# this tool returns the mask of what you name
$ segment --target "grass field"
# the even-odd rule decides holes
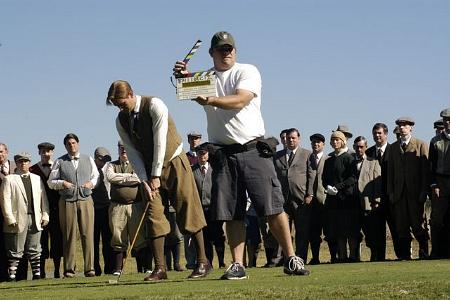
[[[377,263],[327,264],[307,267],[312,271],[311,276],[305,277],[284,275],[281,268],[266,269],[262,268],[254,268],[246,270],[250,278],[245,280],[233,281],[227,281],[217,280],[224,270],[214,270],[207,278],[198,280],[186,280],[189,271],[181,272],[169,272],[169,280],[157,283],[144,283],[142,274],[123,275],[119,284],[110,284],[109,280],[117,277],[107,275],[93,278],[78,277],[70,279],[48,279],[36,281],[25,281],[14,283],[0,283],[0,299],[160,299],[284,299],[375,298],[381,299],[390,298],[439,299],[450,299],[450,260],[435,260],[433,261],[387,262]]]

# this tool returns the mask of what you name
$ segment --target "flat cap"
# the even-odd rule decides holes
[[[442,129],[444,128],[443,119],[440,119],[434,122],[434,129]]]
[[[39,150],[43,150],[41,149],[50,150],[54,150],[55,146],[55,145],[49,142],[43,142],[37,145],[38,149]]]
[[[187,134],[188,139],[190,137],[200,137],[201,139],[202,135],[202,134],[198,132],[194,131],[190,132]]]
[[[106,162],[111,161],[111,157],[110,153],[106,148],[102,147],[98,147],[97,149],[96,147],[94,154],[95,158],[104,162]]]
[[[412,126],[415,124],[415,121],[410,117],[402,117],[398,118],[395,122],[398,126],[399,125],[404,123]]]
[[[352,138],[353,136],[353,135],[350,131],[349,127],[346,125],[341,124],[340,126],[339,124],[336,130],[337,131],[339,131],[343,133],[347,139]]]
[[[310,136],[310,141],[316,140],[320,140],[321,142],[325,142],[325,138],[322,134],[318,133],[316,133]]]
[[[21,152],[15,155],[14,156],[14,160],[15,162],[24,161],[31,161],[31,154],[27,152]]]
[[[442,110],[440,114],[440,116],[444,118],[444,117],[449,118],[450,116],[450,108],[448,108],[443,110]]]

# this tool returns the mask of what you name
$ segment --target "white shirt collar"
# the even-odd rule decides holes
[[[294,148],[296,149],[291,150],[287,148],[286,150],[286,154],[289,156],[291,152],[293,152],[295,156],[297,149],[298,151],[298,147]]]
[[[381,147],[376,146],[377,153],[381,148],[381,150],[384,155],[387,145],[387,141],[386,143],[381,146]]]
[[[133,111],[134,112],[138,113],[140,109],[141,101],[141,96],[139,95],[135,95],[136,99],[136,103],[134,108]]]
[[[410,135],[405,138],[407,139],[403,139],[403,138],[402,136],[400,140],[401,144],[406,143],[406,145],[408,145],[412,137],[411,135]]]
[[[316,159],[320,160],[321,159],[324,153],[322,150],[321,152],[320,152],[314,155],[318,158]]]
[[[203,165],[202,166],[199,162],[199,164],[201,168],[204,167],[205,167],[206,171],[209,169],[209,163],[207,162]]]

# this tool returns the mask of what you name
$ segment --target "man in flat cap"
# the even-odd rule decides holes
[[[414,125],[414,120],[409,117],[401,117],[396,120],[396,123],[399,127],[401,139],[392,144],[388,160],[388,175],[387,190],[391,202],[393,206],[393,210],[399,242],[400,252],[400,259],[407,260],[411,260],[411,230],[419,244],[419,259],[425,259],[429,257],[428,250],[428,232],[424,225],[424,206],[429,188],[428,180],[429,176],[428,147],[426,143],[412,136],[412,128]]]
[[[430,143],[430,149],[429,158],[431,166],[431,179],[432,201],[431,224],[431,232],[432,250],[431,257],[436,259],[443,258],[450,258],[450,107],[441,111],[440,115],[443,119],[443,123],[444,131],[432,139]]]
[[[313,186],[313,198],[311,203],[312,209],[309,236],[310,234],[309,241],[311,249],[312,258],[309,263],[313,265],[320,263],[319,255],[320,245],[322,241],[322,232],[324,228],[324,221],[325,215],[324,204],[326,196],[324,188],[322,184],[322,176],[324,163],[328,156],[324,154],[325,138],[321,133],[315,133],[309,137],[311,144],[312,153],[309,158],[312,170],[315,171],[315,176]],[[329,242],[329,248],[336,247],[336,245],[332,245],[332,242]],[[323,231],[326,237],[326,230]],[[337,252],[337,249],[333,251]]]
[[[100,265],[100,254],[99,245],[101,236],[102,244],[102,254],[104,265],[103,270],[104,274],[113,274],[113,251],[111,247],[111,239],[112,235],[109,226],[109,214],[110,198],[109,194],[110,190],[110,184],[105,178],[105,164],[111,161],[111,156],[109,150],[104,147],[97,147],[94,152],[94,161],[99,174],[99,178],[97,184],[92,191],[92,195],[94,206],[94,268],[96,277],[102,275],[102,269]]]
[[[177,214],[177,221],[180,231],[185,234],[191,234],[197,250],[197,265],[188,278],[199,278],[207,276],[212,268],[205,254],[204,242],[202,229],[206,224],[198,193],[187,156],[183,151],[182,141],[174,122],[168,111],[167,107],[162,100],[156,97],[141,96],[134,93],[129,82],[118,80],[112,83],[108,91],[107,104],[113,104],[120,109],[116,122],[117,130],[126,150],[134,169],[143,185],[150,206],[148,219],[152,248],[155,259],[155,270],[143,280],[148,281],[159,281],[167,278],[164,254],[165,237],[170,231],[170,225],[164,213],[170,199]]]
[[[54,266],[54,278],[60,278],[60,265],[63,254],[62,234],[59,219],[59,212],[58,207],[59,195],[58,191],[50,189],[47,182],[49,176],[54,162],[53,162],[52,158],[55,146],[51,143],[47,142],[38,143],[38,153],[40,156],[40,161],[30,167],[30,172],[38,175],[41,179],[44,185],[49,205],[49,214],[50,220],[48,226],[44,227],[41,236],[41,241],[42,251],[40,268],[41,266],[41,278],[46,278],[45,263],[47,258],[52,258]]]
[[[211,263],[212,263],[214,255],[214,247],[216,251],[219,267],[225,267],[224,260],[225,236],[223,229],[223,222],[214,220],[211,219],[211,210],[210,203],[211,205],[212,172],[212,168],[209,162],[209,156],[208,147],[201,145],[195,148],[197,153],[198,161],[192,168],[196,184],[200,197],[207,225],[204,230],[205,238],[205,246],[206,254]]]
[[[7,145],[1,142],[0,143],[0,185],[6,176],[10,174],[14,174],[16,167],[15,162],[8,159],[8,154],[9,154]],[[0,282],[5,281],[9,279],[8,272],[8,266],[6,253],[5,251],[3,235],[0,234]],[[4,223],[3,222],[3,214],[0,214],[0,224]]]
[[[9,280],[14,282],[18,264],[22,257],[27,258],[30,262],[32,270],[33,279],[40,279],[40,263],[41,247],[40,240],[42,228],[46,226],[49,222],[48,203],[44,185],[39,176],[29,172],[31,157],[30,153],[18,153],[14,158],[17,168],[16,173],[5,177],[0,188],[1,192],[0,201],[2,212],[4,217],[3,228],[5,243],[5,248],[7,252]]]
[[[94,209],[92,195],[92,190],[96,185],[98,180],[99,174],[93,158],[87,155],[79,153],[79,139],[77,135],[73,133],[69,133],[64,138],[63,143],[68,153],[56,159],[49,176],[48,183],[50,188],[58,191],[60,195],[59,206],[59,215],[63,238],[64,276],[70,278],[75,277],[76,257],[76,240],[77,236],[76,231],[78,226],[82,243],[84,263],[84,275],[87,277],[95,277],[94,264],[94,248],[93,244],[94,232]]]
[[[119,140],[118,145],[118,152],[119,158],[106,164],[106,168],[105,175],[111,186],[111,204],[109,210],[110,219],[109,224],[112,234],[111,245],[113,248],[114,262],[113,274],[119,276],[122,271],[122,263],[130,243],[136,234],[136,240],[134,246],[136,253],[136,259],[137,265],[146,265],[145,261],[146,255],[149,251],[146,247],[145,225],[143,224],[141,229],[137,232],[138,225],[141,217],[144,212],[145,204],[143,200],[141,182],[138,176],[134,171],[132,166],[129,160],[123,143]]]
[[[434,126],[435,132],[437,136],[441,133],[445,131],[445,128],[443,123],[443,119],[440,119],[434,122]]]
[[[261,112],[261,76],[255,65],[236,63],[236,45],[233,37],[229,32],[221,31],[214,34],[212,38],[209,53],[213,60],[216,79],[216,96],[206,97],[200,96],[193,100],[205,108],[208,125],[208,137],[210,142],[216,145],[216,150],[212,159],[213,170],[212,179],[213,184],[211,204],[213,219],[226,221],[227,235],[231,250],[233,262],[221,279],[240,279],[247,278],[243,262],[245,246],[245,229],[244,220],[246,212],[247,192],[259,216],[266,216],[272,232],[279,242],[287,259],[285,265],[284,272],[291,275],[308,275],[309,271],[305,270],[303,260],[294,254],[287,216],[283,209],[284,201],[279,181],[277,178],[272,158],[266,154],[267,147],[261,144],[268,144],[263,140],[265,132],[264,123]],[[185,61],[177,61],[173,69],[175,74],[189,74]]]
[[[193,131],[195,132],[189,132],[187,135],[189,146],[189,150],[186,154],[189,160],[191,167],[196,164],[198,160],[195,148],[201,144],[201,140],[202,136],[200,133]]]
[[[381,173],[382,189],[381,202],[376,214],[378,214],[381,222],[378,223],[378,230],[374,231],[379,233],[381,242],[373,253],[377,255],[373,258],[377,261],[381,261],[385,260],[386,250],[386,222],[388,224],[394,248],[395,255],[398,257],[400,256],[397,232],[395,226],[394,215],[392,212],[392,206],[389,200],[389,196],[387,192],[388,161],[389,153],[391,150],[391,145],[388,141],[388,128],[386,124],[382,123],[375,123],[372,129],[372,134],[375,145],[374,145],[367,149],[366,154],[369,158],[377,159],[381,167]],[[375,226],[377,224],[371,224]]]
[[[196,149],[196,147],[200,145],[202,140],[202,136],[199,132],[193,131],[187,134],[188,141],[189,145],[189,150],[186,154],[188,159],[190,163],[191,168],[198,163],[198,159]],[[184,240],[184,248],[186,263],[186,267],[189,269],[194,269],[196,265],[196,251],[194,243],[192,243],[191,237],[189,234],[183,236]],[[207,249],[204,250],[207,251]]]

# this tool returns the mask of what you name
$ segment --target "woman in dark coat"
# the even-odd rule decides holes
[[[335,131],[331,136],[330,144],[334,150],[325,162],[322,177],[323,185],[327,194],[325,202],[325,207],[327,211],[328,238],[337,240],[338,246],[338,261],[342,262],[358,260],[359,246],[358,240],[360,231],[359,213],[359,202],[354,195],[355,178],[353,173],[353,156],[345,151],[346,139],[343,133],[339,131]],[[347,242],[349,246],[350,255],[347,254]]]

